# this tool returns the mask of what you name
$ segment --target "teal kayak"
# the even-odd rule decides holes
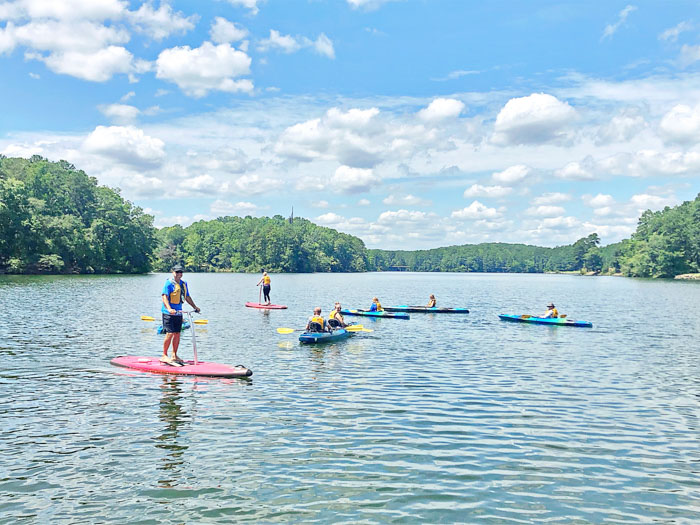
[[[385,311],[391,312],[432,313],[451,313],[468,314],[469,310],[466,308],[451,308],[437,307],[417,306],[399,305],[401,306],[388,307],[384,307]]]
[[[183,331],[190,328],[190,325],[188,321],[183,321],[181,329],[181,331]],[[163,334],[166,332],[165,331],[162,325],[159,325],[157,329],[157,333],[159,334]]]
[[[592,323],[585,321],[577,321],[565,318],[542,318],[534,316],[526,315],[500,314],[499,319],[506,321],[542,324],[556,326],[592,327]]]
[[[409,319],[411,318],[407,313],[403,313],[399,312],[395,313],[386,311],[370,311],[358,309],[342,309],[340,313],[343,315],[351,315],[372,317],[381,318]]]
[[[341,340],[349,337],[351,333],[341,327],[330,332],[303,332],[299,337],[299,341],[304,344],[323,343]]]

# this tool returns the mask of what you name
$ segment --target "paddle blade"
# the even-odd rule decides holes
[[[204,319],[197,319],[193,321],[194,324],[203,325],[208,324],[208,320]]]
[[[294,332],[295,331],[294,329],[281,327],[282,328],[277,328],[277,332],[281,334],[290,334]]]
[[[364,328],[362,325],[352,325],[345,327],[346,331],[351,332],[371,332],[374,330]]]
[[[140,318],[144,321],[155,321],[155,319],[154,317],[142,315]]]
[[[567,314],[562,314],[564,315],[560,315],[559,318],[566,318],[567,316]]]

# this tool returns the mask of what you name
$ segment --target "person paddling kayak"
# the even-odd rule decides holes
[[[198,314],[200,312],[200,308],[196,306],[189,293],[189,289],[186,282],[181,278],[185,269],[181,266],[174,266],[172,269],[172,277],[167,280],[162,291],[162,324],[166,334],[163,346],[163,354],[159,361],[176,366],[182,366],[183,362],[177,355],[178,350],[183,319],[182,312],[182,306],[185,301],[191,305]],[[168,357],[168,350],[172,341],[172,358]]]
[[[313,312],[313,316],[310,317],[307,323],[306,330],[309,332],[322,332],[326,331],[326,325],[325,320],[321,314],[322,310],[320,307],[315,307]]]
[[[378,312],[383,311],[383,309],[377,297],[374,297],[373,300],[372,304],[369,310],[371,312]]]
[[[340,312],[342,308],[340,303],[336,302],[332,311],[330,312],[328,322],[329,327],[334,328],[340,327],[344,328],[349,325],[344,322],[344,318]]]
[[[435,308],[436,306],[436,299],[434,295],[435,294],[430,294],[428,303],[426,306],[426,307],[431,308]]]
[[[559,316],[558,310],[555,308],[554,304],[550,302],[547,306],[547,312],[541,316],[539,317],[544,318],[558,318]]]
[[[257,284],[257,286],[263,285],[262,288],[263,293],[266,306],[271,304],[270,295],[271,284],[271,280],[267,272],[263,269],[263,274],[260,280]]]

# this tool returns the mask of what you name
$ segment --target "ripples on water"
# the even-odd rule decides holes
[[[699,327],[700,287],[695,283],[537,275],[427,274],[273,275],[273,301],[290,305],[287,311],[266,312],[242,308],[245,300],[257,300],[256,275],[185,275],[209,324],[197,330],[200,359],[246,365],[255,371],[251,380],[212,380],[153,375],[111,367],[108,359],[121,354],[158,355],[162,341],[153,324],[138,320],[141,314],[158,316],[162,275],[127,277],[0,277],[0,293],[8,321],[0,327],[0,446],[0,523],[190,523],[224,521],[254,522],[687,523],[700,523]],[[374,294],[386,305],[424,303],[435,292],[441,305],[471,307],[469,316],[412,315],[411,321],[358,319],[373,331],[338,344],[313,347],[297,345],[295,336],[279,336],[274,328],[302,326],[316,304],[328,309],[336,299],[348,307],[367,306]],[[593,321],[593,330],[500,323],[497,313],[538,313],[550,299],[570,317]],[[191,356],[190,335],[185,333],[181,355]]]

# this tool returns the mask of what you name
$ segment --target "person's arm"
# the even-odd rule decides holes
[[[162,294],[162,301],[165,307],[171,315],[174,315],[176,312],[172,307],[169,302],[167,294]]]
[[[200,308],[196,306],[193,300],[189,294],[186,298],[186,300],[194,309],[198,314],[200,312]]]
[[[261,278],[257,284],[255,285],[258,286],[263,282],[264,278],[265,277]]]

